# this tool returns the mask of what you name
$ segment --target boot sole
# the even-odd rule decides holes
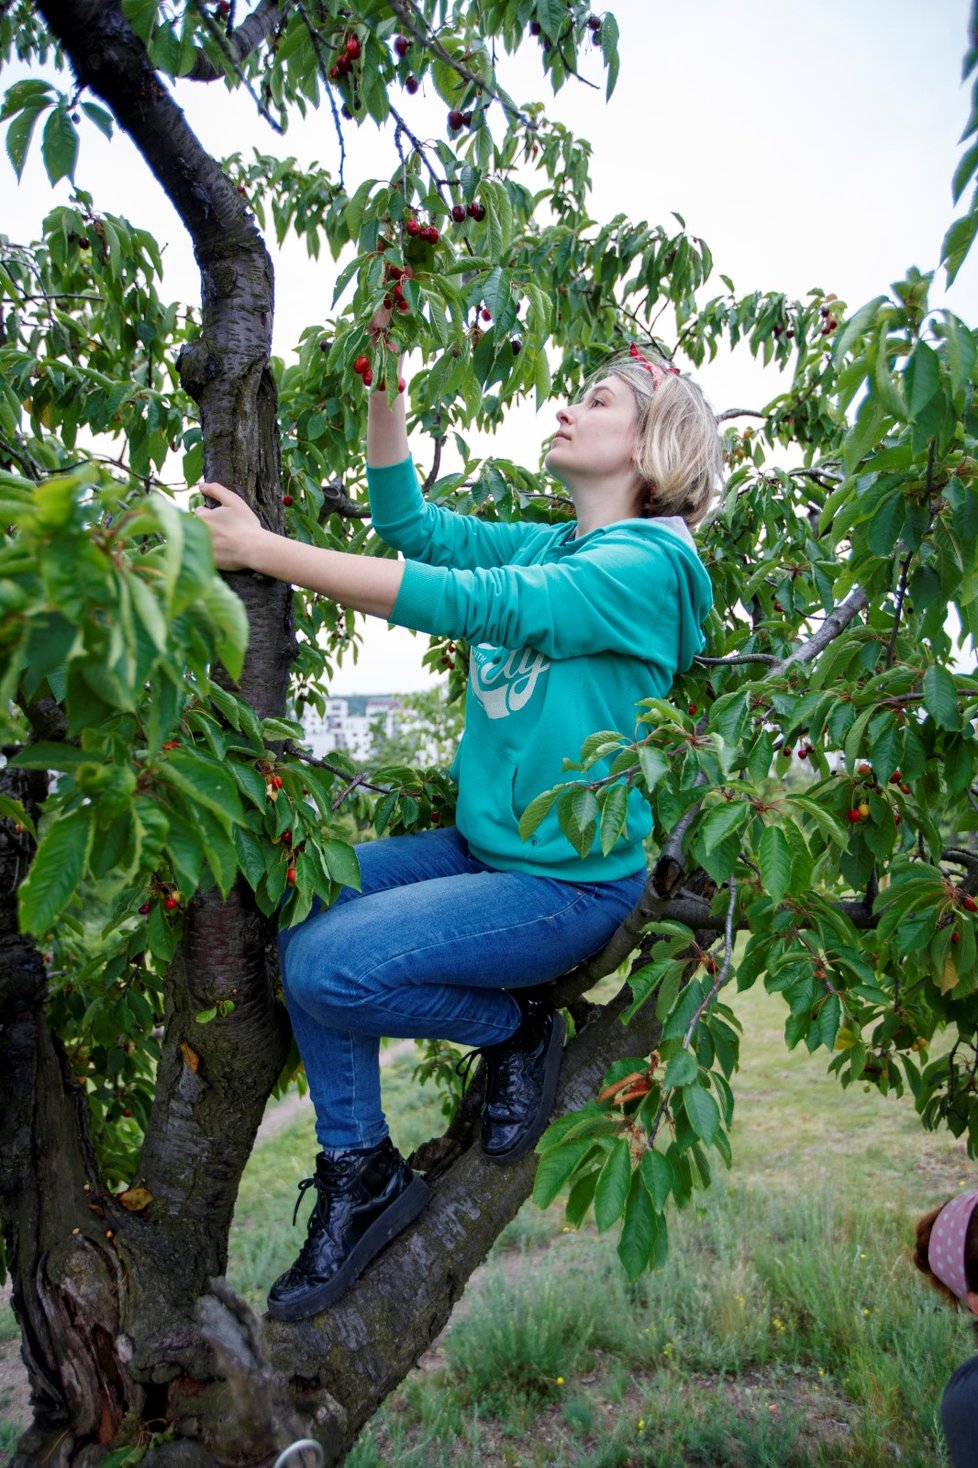
[[[554,1105],[562,1061],[566,1027],[563,1015],[556,1010],[549,1049],[547,1053],[543,1087],[539,1109],[533,1124],[520,1140],[504,1152],[483,1152],[487,1159],[496,1164],[507,1165],[520,1160],[531,1152],[546,1128]]]
[[[319,1313],[333,1304],[347,1291],[374,1258],[423,1211],[431,1196],[431,1190],[421,1177],[415,1176],[409,1185],[367,1229],[335,1276],[325,1284],[311,1289],[299,1300],[283,1302],[267,1301],[268,1315],[275,1320],[292,1321],[306,1318]]]

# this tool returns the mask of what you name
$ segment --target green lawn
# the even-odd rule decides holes
[[[544,1213],[527,1204],[467,1289],[448,1331],[360,1436],[347,1468],[545,1468],[707,1465],[935,1465],[944,1464],[936,1409],[948,1374],[978,1346],[970,1321],[945,1308],[917,1278],[908,1254],[914,1215],[978,1178],[962,1144],[921,1130],[910,1101],[841,1087],[825,1073],[826,1056],[784,1049],[782,1002],[758,990],[731,1000],[744,1026],[731,1173],[720,1170],[711,1193],[671,1221],[671,1257],[665,1270],[629,1286],[617,1264],[613,1237],[566,1229],[559,1203]],[[289,1226],[297,1181],[309,1174],[316,1146],[309,1113],[255,1151],[244,1176],[231,1243],[230,1283],[260,1309],[268,1283],[294,1257],[302,1232]],[[407,1055],[385,1070],[385,1103],[397,1144],[406,1152],[441,1126],[435,1093],[414,1083]]]

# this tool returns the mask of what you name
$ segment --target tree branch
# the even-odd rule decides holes
[[[388,0],[390,8],[400,20],[403,30],[411,35],[420,45],[434,54],[479,92],[487,94],[500,103],[506,113],[516,122],[531,131],[538,131],[538,123],[523,113],[506,98],[482,78],[467,68],[443,46],[428,26],[424,18],[412,0]]]
[[[241,25],[236,27],[229,33],[223,32],[195,0],[195,6],[208,23],[210,32],[219,36],[224,54],[236,63],[236,72],[243,81],[239,67],[286,19],[293,0],[262,0]],[[207,83],[222,79],[223,74],[201,48],[196,51],[193,67],[185,79],[192,81]]]

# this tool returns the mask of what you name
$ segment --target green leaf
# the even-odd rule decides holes
[[[907,403],[908,418],[911,423],[917,423],[940,388],[940,361],[935,351],[924,342],[918,341],[911,354],[903,374]]]
[[[0,820],[8,821],[18,825],[22,825],[36,841],[37,835],[34,823],[21,802],[8,796],[0,794]]]
[[[75,746],[43,741],[26,747],[10,760],[10,764],[19,768],[45,770],[70,771],[92,760],[93,754]]]
[[[857,341],[861,340],[870,330],[881,307],[888,303],[888,297],[883,294],[872,299],[845,321],[835,340],[833,348],[833,358],[837,370],[844,356],[850,351]]]
[[[600,838],[602,854],[607,855],[613,848],[620,837],[624,828],[627,815],[628,789],[619,783],[610,789],[602,805],[600,825]]]
[[[978,141],[965,152],[959,162],[952,179],[952,200],[956,205],[961,196],[978,167]]]
[[[599,1175],[595,1191],[594,1206],[595,1221],[599,1232],[603,1232],[620,1219],[624,1211],[631,1182],[631,1164],[629,1146],[624,1138],[618,1138],[613,1143]]]
[[[81,110],[108,139],[112,137],[114,122],[112,114],[96,104],[86,101],[81,104]]]
[[[67,103],[62,102],[52,112],[45,126],[42,138],[42,155],[50,183],[54,186],[63,176],[73,180],[78,152],[78,133],[68,113]]]
[[[50,103],[46,101],[37,106],[26,107],[14,117],[7,131],[6,142],[7,153],[19,182],[22,177],[28,149],[35,125],[40,114]]]
[[[680,1049],[668,1062],[663,1081],[664,1087],[682,1087],[697,1080],[699,1072],[698,1062],[693,1054],[687,1049]]]
[[[635,1280],[647,1266],[658,1239],[659,1231],[659,1220],[649,1193],[636,1170],[627,1200],[624,1220],[619,1240],[617,1252],[629,1279]]]
[[[957,220],[952,224],[945,235],[941,248],[941,261],[946,266],[948,287],[953,283],[973,244],[978,228],[978,209],[972,207],[968,214]]]
[[[561,792],[559,787],[544,792],[533,799],[523,812],[519,822],[519,833],[522,841],[526,842],[539,826],[550,810]]]
[[[361,876],[359,863],[354,848],[346,842],[338,839],[328,839],[324,847],[324,854],[330,877],[342,886],[350,887],[357,891],[361,890]]]
[[[691,1125],[697,1136],[707,1143],[711,1143],[715,1138],[720,1122],[719,1108],[712,1094],[701,1085],[697,1083],[685,1087],[682,1092],[685,1109]]]
[[[974,335],[960,319],[947,310],[943,314],[947,358],[955,404],[963,407],[965,391],[970,381],[978,354]]]
[[[957,690],[951,674],[943,667],[938,664],[931,664],[924,674],[923,689],[924,703],[927,710],[941,728],[952,731],[960,730],[961,720],[957,702]]]
[[[198,751],[193,753],[178,750],[169,754],[158,763],[157,776],[160,780],[171,785],[194,804],[198,802],[214,813],[226,828],[243,819],[239,793],[231,774],[216,761]]]
[[[567,1180],[581,1161],[595,1146],[594,1140],[589,1137],[579,1139],[550,1148],[542,1155],[538,1164],[533,1187],[533,1200],[539,1208],[546,1208],[556,1198]]]
[[[639,747],[638,755],[640,767],[644,783],[649,791],[653,790],[659,781],[669,774],[669,763],[663,752],[656,748],[644,744]]]
[[[750,815],[750,810],[745,801],[735,800],[712,806],[701,827],[700,835],[704,849],[707,854],[713,850],[730,835],[743,827]]]
[[[59,817],[44,833],[27,877],[19,891],[19,906],[21,926],[39,937],[43,936],[54,924],[81,884],[91,848],[94,831],[94,814],[91,806],[86,806],[69,814]]]
[[[643,1154],[640,1165],[640,1175],[652,1199],[657,1212],[663,1211],[672,1189],[673,1181],[673,1169],[668,1159],[663,1152],[648,1148]]]
[[[791,870],[791,852],[786,838],[783,832],[778,826],[771,825],[766,827],[759,843],[758,857],[763,885],[766,893],[777,902],[781,901],[789,889]]]

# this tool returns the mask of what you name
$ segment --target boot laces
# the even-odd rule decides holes
[[[296,1226],[298,1212],[305,1194],[309,1187],[315,1186],[317,1181],[316,1177],[309,1177],[298,1182],[298,1195],[295,1206],[293,1215],[292,1226]]]
[[[473,1069],[479,1061],[485,1058],[485,1047],[477,1047],[461,1055],[454,1068],[456,1073],[461,1077],[463,1085],[463,1091],[468,1087]]]

